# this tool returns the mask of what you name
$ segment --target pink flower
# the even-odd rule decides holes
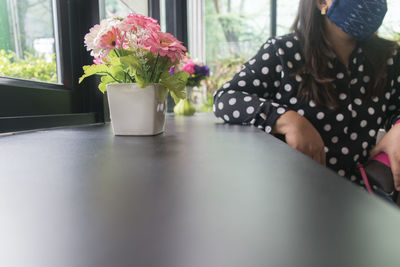
[[[193,68],[197,65],[192,61],[193,60],[187,59],[186,58],[185,63],[181,69],[179,70],[184,71],[185,71],[192,75],[193,74],[195,74],[195,69]]]
[[[100,37],[99,46],[101,49],[105,49],[105,53],[102,55],[108,55],[109,52],[114,49],[119,49],[123,47],[124,43],[125,35],[121,37],[121,33],[119,29],[115,27],[112,27],[112,29]]]
[[[135,32],[139,30],[140,28],[155,32],[161,31],[161,27],[160,26],[155,19],[139,14],[130,13],[128,16],[124,21],[123,23],[128,26],[130,26],[131,30],[135,31]]]
[[[181,42],[176,39],[172,34],[168,33],[159,32],[155,32],[150,35],[148,39],[144,41],[145,49],[149,50],[154,56],[158,54],[162,57],[168,56],[173,64],[174,63],[183,59],[185,55],[186,47],[183,46]]]
[[[98,58],[94,58],[93,62],[96,66],[97,65],[105,64],[105,62],[104,62],[102,57],[96,57]]]

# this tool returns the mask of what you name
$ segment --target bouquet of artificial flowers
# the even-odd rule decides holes
[[[100,24],[94,26],[85,37],[85,46],[94,58],[94,64],[83,67],[84,73],[79,82],[91,75],[98,75],[102,76],[99,88],[103,93],[106,91],[106,85],[110,83],[136,83],[142,88],[155,83],[158,83],[165,88],[165,92],[170,89],[171,95],[176,103],[181,99],[185,98],[185,87],[189,74],[185,71],[180,71],[169,74],[170,69],[179,65],[181,60],[185,57],[186,48],[171,34],[162,32],[159,24],[154,19],[138,14],[133,13],[124,18],[115,18],[102,20]]]
[[[205,79],[210,76],[210,70],[208,66],[207,65],[199,64],[196,63],[188,57],[185,57],[182,61],[182,66],[181,71],[186,71],[190,75],[187,81],[187,86],[198,87],[200,86],[201,81]]]

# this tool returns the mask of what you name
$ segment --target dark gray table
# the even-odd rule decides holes
[[[188,118],[168,118],[165,134],[155,137],[114,137],[109,125],[104,125],[34,132],[0,138],[0,267],[204,267],[327,266],[400,266],[400,214],[398,209],[370,196],[348,182],[272,137],[252,127],[230,126],[219,123],[210,115],[203,114]]]

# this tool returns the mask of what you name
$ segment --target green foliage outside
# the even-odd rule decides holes
[[[218,89],[226,82],[230,79],[237,73],[239,72],[243,64],[246,60],[245,56],[241,56],[236,54],[226,58],[220,58],[209,65],[211,70],[210,77],[206,80],[207,94],[207,100],[200,109],[200,111],[207,112],[211,112],[213,104],[213,93]]]
[[[208,92],[207,93],[207,97],[206,102],[202,105],[198,111],[203,112],[212,112],[213,108],[212,110],[213,104],[213,94],[212,94]]]
[[[248,58],[255,53],[262,43],[266,41],[269,35],[269,18],[267,14],[269,10],[269,0],[205,0],[206,40],[206,50],[207,60],[206,58],[207,65],[219,59],[222,55],[227,58],[235,54]],[[257,6],[257,8],[252,7]]]
[[[243,63],[256,52],[263,42],[268,38],[269,30],[269,17],[265,16],[265,12],[260,12],[261,7],[266,10],[269,10],[269,1],[263,0],[205,0],[206,28],[206,56],[207,54],[206,63],[210,68],[210,78],[206,79],[207,93],[207,101],[200,109],[200,111],[208,112],[212,111],[213,99],[213,93],[220,88],[223,84],[234,76],[240,70]],[[245,11],[248,6],[259,6],[253,12]]]
[[[240,71],[242,66],[246,59],[242,56],[238,55],[231,55],[231,58],[221,58],[218,60],[211,63],[210,65],[213,70],[210,76],[213,78],[207,79],[206,84],[209,91],[211,93],[215,92],[215,90],[220,88],[223,84],[233,77],[236,73]]]
[[[33,80],[44,82],[57,83],[57,68],[56,63],[55,56],[53,53],[51,62],[47,62],[43,56],[36,56],[26,51],[23,58],[18,58],[15,52],[11,51],[0,50],[0,76],[10,77],[17,78]]]

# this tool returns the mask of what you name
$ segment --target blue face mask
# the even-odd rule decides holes
[[[331,21],[345,32],[358,40],[366,40],[373,36],[376,31],[378,30],[382,23],[387,11],[387,5],[386,0],[335,0],[327,12],[327,16]]]

